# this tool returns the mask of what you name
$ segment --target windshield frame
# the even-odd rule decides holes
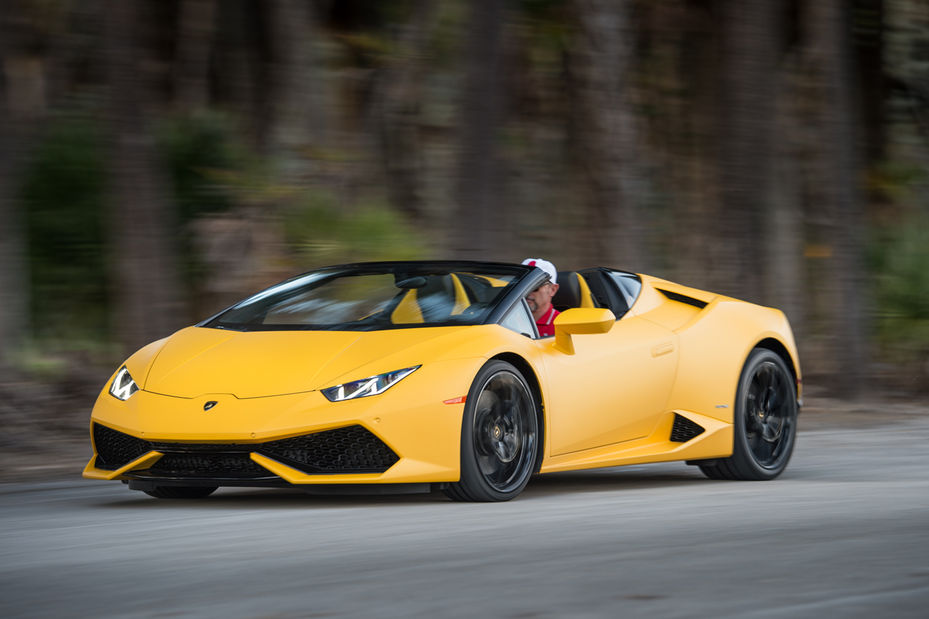
[[[198,327],[247,332],[294,331],[350,331],[355,332],[451,326],[468,326],[497,323],[504,317],[511,306],[525,295],[542,272],[538,269],[513,263],[474,261],[389,261],[352,263],[329,266],[297,275],[258,292],[224,309],[196,325]],[[473,272],[483,275],[505,275],[513,278],[473,322],[463,322],[459,319],[452,320],[394,324],[383,321],[364,326],[360,321],[320,324],[278,324],[227,322],[222,320],[228,313],[255,303],[266,297],[284,294],[291,288],[291,298],[333,279],[363,275],[388,274],[411,276],[433,274],[463,273]],[[283,296],[280,301],[284,301],[289,297]]]

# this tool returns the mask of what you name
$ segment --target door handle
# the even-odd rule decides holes
[[[651,353],[653,357],[657,357],[673,352],[674,346],[673,342],[668,341],[657,345],[652,348]]]

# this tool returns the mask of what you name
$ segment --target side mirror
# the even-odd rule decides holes
[[[612,311],[605,308],[572,308],[561,313],[554,319],[555,337],[555,348],[567,354],[573,355],[575,351],[571,335],[606,333],[611,329],[616,319]]]

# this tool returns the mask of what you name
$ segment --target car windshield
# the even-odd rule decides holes
[[[276,285],[245,300],[217,315],[199,326],[247,331],[290,330],[345,330],[360,331],[422,326],[464,325],[481,324],[511,288],[529,269],[517,266],[473,263],[373,263],[329,268],[305,274]]]

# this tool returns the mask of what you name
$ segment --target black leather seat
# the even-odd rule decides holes
[[[582,307],[594,307],[596,306],[586,282],[582,280],[581,275],[573,271],[558,271],[558,280],[559,288],[552,300],[552,304],[557,310],[562,311],[566,309]]]

